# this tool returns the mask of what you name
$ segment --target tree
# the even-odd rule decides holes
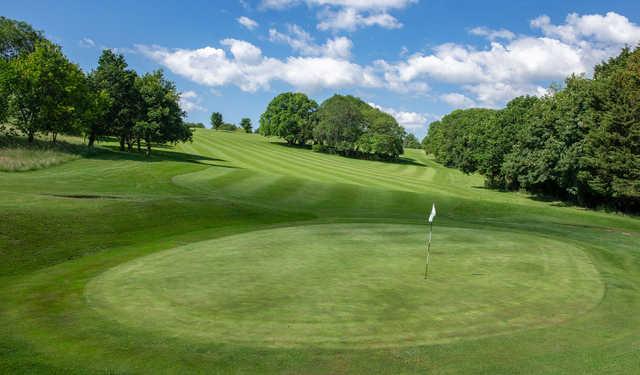
[[[319,144],[325,146],[330,150],[344,154],[349,154],[356,149],[356,142],[364,131],[366,127],[365,117],[356,98],[349,96],[335,95],[324,101],[318,110],[317,116],[318,122],[313,131],[314,140]]]
[[[185,123],[186,126],[193,129],[198,128],[204,129],[205,127],[205,125],[203,123],[199,122],[197,123]]]
[[[82,125],[82,132],[88,139],[88,146],[93,147],[96,140],[101,136],[107,135],[109,131],[109,115],[113,104],[113,100],[106,89],[102,88],[96,78],[94,72],[87,77],[87,88],[88,86],[86,101],[87,105],[84,109],[84,113]]]
[[[640,46],[634,50],[624,48],[619,55],[595,66],[593,78],[573,75],[565,79],[564,86],[554,85],[543,98],[525,97],[514,98],[503,110],[491,111],[477,109],[453,112],[432,124],[424,141],[425,151],[434,153],[438,161],[466,172],[478,171],[484,175],[488,186],[511,189],[521,189],[566,200],[590,207],[605,206],[632,212],[640,212],[640,105]]]
[[[640,46],[631,52],[628,48],[623,49],[619,56],[613,58],[595,68],[592,106],[597,112],[598,116],[590,116],[591,121],[587,123],[583,151],[578,160],[582,167],[577,176],[579,182],[585,192],[584,196],[591,205],[607,203],[617,209],[635,212],[640,212],[640,107],[640,79]]]
[[[506,179],[504,174],[503,165],[506,157],[513,149],[519,131],[529,122],[533,107],[540,99],[532,96],[522,96],[514,99],[507,104],[506,108],[498,112],[489,123],[485,135],[487,138],[484,149],[482,152],[477,170],[487,178],[486,184],[491,187],[506,188],[511,184]]]
[[[33,142],[36,133],[41,132],[51,133],[54,143],[59,133],[71,130],[81,118],[81,109],[84,104],[86,89],[84,73],[75,65],[68,61],[61,51],[59,47],[47,41],[36,43],[34,52],[12,59],[5,74],[7,75],[6,82],[10,93],[9,100],[9,110],[11,117],[15,119],[16,125],[28,138],[28,142]]]
[[[185,112],[181,110],[179,103],[180,97],[174,83],[165,79],[162,70],[143,75],[136,80],[136,86],[142,101],[141,118],[131,130],[140,148],[140,139],[145,141],[147,157],[151,154],[152,144],[174,143],[192,140],[192,130],[184,124],[183,119]]]
[[[252,133],[252,123],[250,118],[242,118],[240,122],[240,126],[244,129],[246,133]]]
[[[405,133],[392,116],[372,106],[358,98],[351,96],[335,95],[322,103],[316,115],[318,120],[313,132],[315,142],[314,149],[318,151],[335,152],[345,155],[369,158],[386,159],[394,159],[403,153],[403,138]]]
[[[211,115],[210,122],[212,126],[213,129],[216,130],[221,126],[224,124],[223,117],[221,113],[217,112],[213,112]]]
[[[97,69],[91,73],[94,87],[98,92],[104,90],[111,99],[110,106],[104,119],[105,123],[109,126],[108,133],[119,138],[121,151],[125,151],[125,144],[129,144],[129,150],[131,147],[133,126],[140,117],[140,112],[141,100],[135,85],[137,75],[135,71],[127,69],[128,66],[122,54],[116,54],[110,50],[105,49],[100,56]]]
[[[41,31],[34,30],[31,25],[27,23],[10,19],[5,17],[0,16],[0,58],[7,60],[12,59],[21,55],[28,54],[34,51],[37,43],[46,41]]]
[[[406,148],[412,148],[416,149],[422,147],[420,143],[415,135],[411,133],[407,133],[404,138],[403,141],[403,146]]]
[[[224,123],[219,126],[218,126],[217,130],[228,131],[235,131],[239,128],[234,124],[230,123]]]
[[[0,131],[4,130],[3,129],[3,125],[7,118],[8,113],[9,99],[9,88],[8,86],[10,74],[10,67],[8,62],[4,60],[0,59]]]
[[[427,139],[425,143],[425,152],[433,153],[437,161],[447,166],[459,168],[466,173],[472,173],[477,170],[488,147],[486,134],[489,130],[497,112],[492,109],[477,109],[456,110],[445,116],[440,120],[430,124]]]
[[[259,133],[265,136],[277,136],[286,140],[288,144],[305,144],[313,138],[314,114],[318,107],[317,103],[313,100],[309,99],[305,94],[288,92],[276,96],[269,104],[265,112],[261,115]]]

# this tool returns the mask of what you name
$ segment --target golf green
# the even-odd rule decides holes
[[[124,326],[194,342],[214,342],[262,347],[378,348],[440,343],[489,336],[565,322],[590,310],[601,300],[604,290],[600,275],[582,250],[568,243],[513,231],[506,232],[449,227],[435,228],[429,280],[424,280],[426,226],[390,224],[323,224],[263,230],[195,243],[138,258],[110,269],[90,281],[84,291],[87,303],[107,319]]]

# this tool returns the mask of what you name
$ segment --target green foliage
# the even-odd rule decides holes
[[[34,51],[37,43],[45,41],[42,31],[33,30],[32,26],[25,22],[13,20],[0,15],[0,58],[6,60],[14,58],[24,54],[28,54]]]
[[[247,133],[252,133],[252,123],[250,118],[242,118],[240,122],[240,127]]]
[[[179,103],[179,94],[174,83],[165,79],[162,71],[158,70],[144,75],[136,80],[136,88],[142,100],[141,115],[141,120],[137,121],[133,129],[134,137],[138,140],[145,140],[148,156],[151,152],[152,144],[174,143],[192,140],[192,130],[184,124],[183,119],[185,114],[181,109]]]
[[[51,133],[54,142],[58,133],[71,130],[80,123],[87,89],[84,75],[78,66],[68,61],[58,46],[46,41],[36,43],[34,52],[20,56],[10,61],[7,68],[5,82],[10,93],[8,107],[10,116],[15,120],[15,124],[32,142],[37,132]]]
[[[97,134],[104,133],[117,136],[120,141],[120,149],[123,151],[127,142],[131,148],[132,132],[135,123],[139,120],[141,113],[141,98],[135,86],[137,75],[135,71],[129,69],[123,54],[116,54],[110,50],[105,49],[100,56],[97,69],[91,73],[91,78],[93,89],[98,92],[104,91],[110,99],[108,109],[100,122],[105,129]]]
[[[593,79],[577,76],[568,77],[563,88],[554,86],[548,95],[542,98],[526,97],[516,98],[500,111],[480,110],[476,109],[452,112],[440,121],[432,123],[424,143],[426,153],[433,153],[437,160],[448,166],[456,167],[468,173],[478,171],[484,175],[488,186],[510,189],[522,189],[539,194],[553,196],[590,207],[605,206],[619,210],[636,212],[640,211],[640,105],[640,47],[632,51],[625,47],[619,55],[597,66]]]
[[[85,107],[83,113],[83,120],[81,124],[81,132],[87,137],[89,147],[93,147],[95,142],[99,137],[110,133],[109,115],[112,107],[114,106],[113,99],[110,95],[108,90],[104,88],[100,88],[99,82],[97,82],[95,74],[92,74],[87,77],[87,83],[88,89],[86,94]]]
[[[288,144],[296,144],[303,145],[310,141],[314,143],[312,148],[316,151],[368,158],[387,159],[396,159],[403,151],[403,140],[405,132],[397,123],[393,117],[352,96],[335,95],[324,101],[318,109],[316,103],[300,93],[283,93],[273,99],[261,117],[259,131],[264,136],[278,136],[286,140]]]
[[[234,131],[238,130],[238,128],[235,124],[229,123],[223,123],[216,128],[217,130],[226,131]]]
[[[317,114],[318,121],[313,130],[314,141],[338,153],[347,154],[355,153],[356,149],[356,143],[366,128],[365,116],[361,110],[359,99],[349,96],[335,95],[324,101],[320,107]]]
[[[362,111],[365,117],[366,125],[363,133],[357,143],[358,150],[366,155],[372,155],[376,158],[391,160],[398,158],[404,151],[403,146],[403,138],[406,134],[403,128],[399,126],[396,120],[390,115],[358,99]]]
[[[435,155],[437,161],[447,166],[458,168],[469,174],[477,171],[489,147],[486,136],[490,131],[492,124],[495,120],[496,111],[488,109],[468,109],[466,110],[457,110],[445,116],[439,121],[434,122],[430,125],[425,144],[426,151]]]
[[[412,148],[417,149],[422,148],[422,146],[415,135],[411,133],[408,133],[404,136],[403,141],[403,147],[408,148]]]
[[[223,117],[221,113],[217,112],[213,112],[211,115],[210,119],[210,123],[213,129],[217,129],[224,124]]]
[[[277,136],[283,138],[290,144],[295,144],[304,145],[313,138],[313,130],[315,118],[314,115],[318,107],[317,103],[309,98],[303,93],[297,93],[287,92],[277,96],[269,103],[265,112],[261,115],[259,133],[265,136]]]
[[[7,118],[8,113],[9,99],[9,93],[8,80],[10,76],[10,67],[9,63],[4,60],[0,59],[0,132],[4,131],[3,130],[4,124]]]
[[[190,128],[194,129],[198,128],[203,129],[205,128],[205,125],[203,123],[199,122],[197,123],[185,122],[185,126],[189,127]]]

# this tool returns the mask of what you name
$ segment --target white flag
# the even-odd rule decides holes
[[[436,215],[436,211],[435,204],[433,204],[431,212],[429,216],[428,221],[430,223],[432,223]]]

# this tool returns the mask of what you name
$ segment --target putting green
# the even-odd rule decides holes
[[[271,347],[313,346],[331,348],[364,348],[429,344],[492,335],[561,323],[588,311],[601,300],[604,289],[597,271],[588,257],[578,248],[563,242],[519,233],[436,227],[434,235],[430,280],[423,280],[425,226],[377,224],[341,224],[302,226],[260,231],[192,244],[137,259],[107,271],[89,283],[86,290],[87,303],[108,320],[133,328],[189,340]]]

